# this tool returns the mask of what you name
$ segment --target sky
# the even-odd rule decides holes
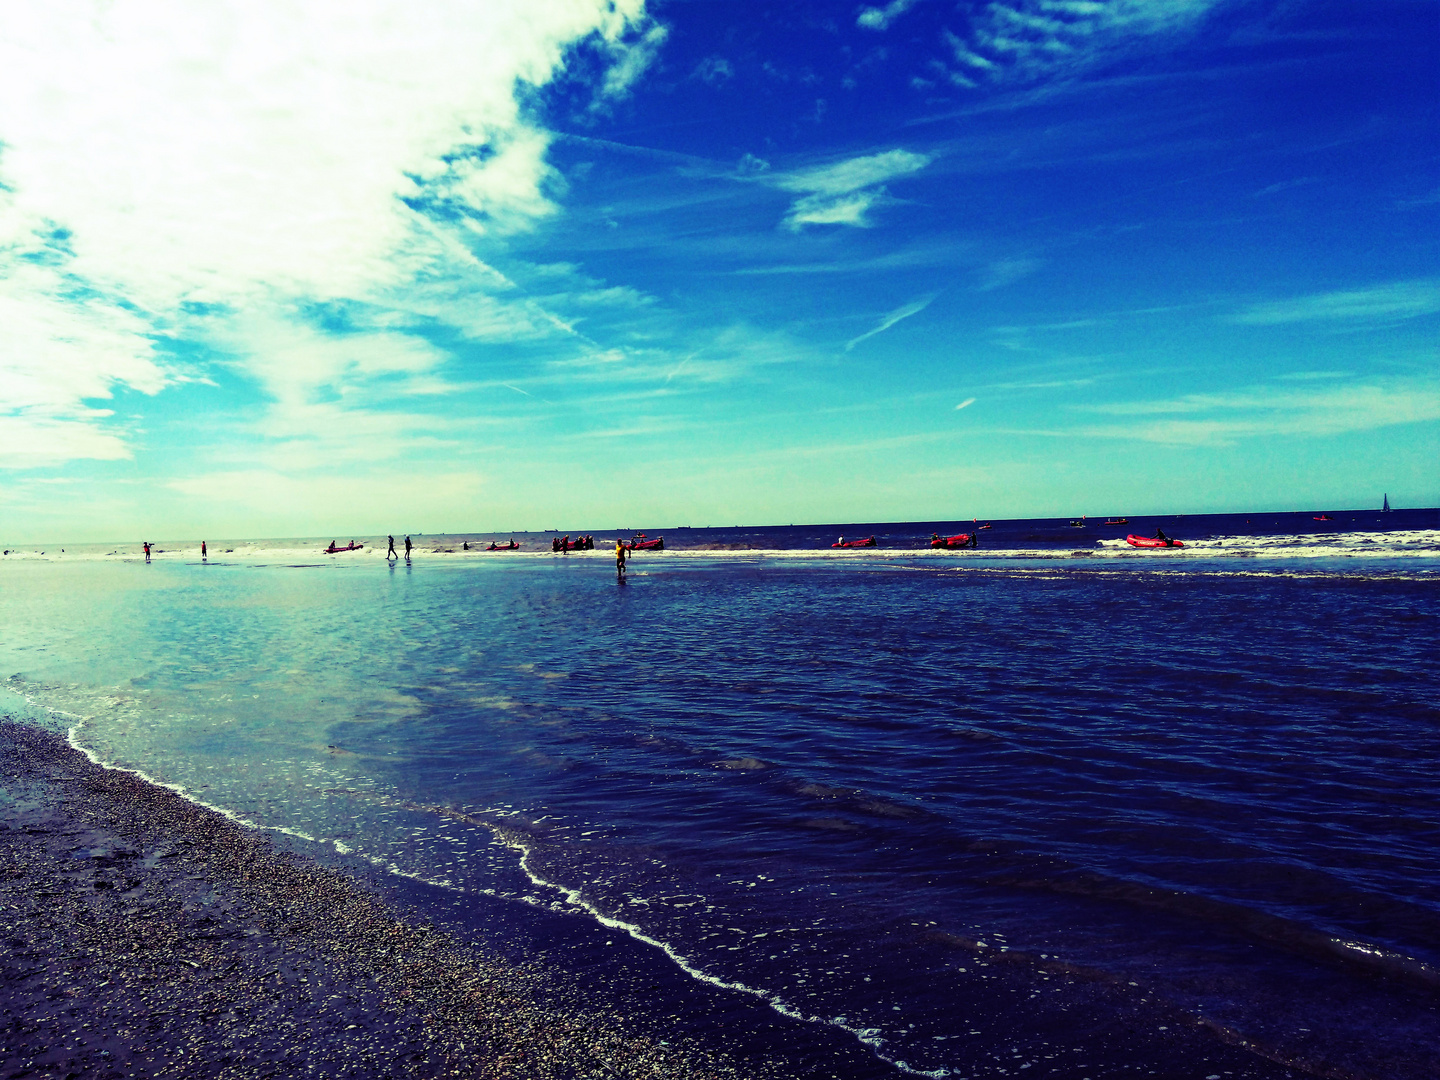
[[[729,0],[348,0],[342,3],[0,0],[0,537],[7,541],[339,535],[1211,512],[1440,504],[1440,0],[894,0],[887,4]]]

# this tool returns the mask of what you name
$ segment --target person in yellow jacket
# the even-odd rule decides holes
[[[622,540],[617,537],[615,554],[617,570],[617,579],[623,580],[626,572],[626,563],[627,551]]]

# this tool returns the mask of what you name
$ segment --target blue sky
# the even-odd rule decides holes
[[[0,9],[0,528],[9,540],[467,531],[1323,508],[1440,504],[1440,139],[1440,5],[1432,0],[1249,3],[1242,0],[895,0],[892,4],[528,1],[197,5],[76,2]]]

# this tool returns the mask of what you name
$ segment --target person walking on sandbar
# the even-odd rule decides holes
[[[387,554],[386,556],[387,560],[393,557],[398,559],[398,554],[395,547],[395,543],[393,535],[389,535],[388,540],[389,544]]]
[[[404,540],[405,554],[405,558],[408,563],[410,561],[412,545],[411,538],[407,535]]]

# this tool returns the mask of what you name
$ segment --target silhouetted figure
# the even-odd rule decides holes
[[[409,562],[411,557],[412,542],[409,536],[407,535],[404,540],[405,556],[406,561]]]
[[[389,544],[387,554],[386,556],[387,560],[393,557],[398,559],[398,554],[396,551],[394,538],[392,534],[388,539]]]

